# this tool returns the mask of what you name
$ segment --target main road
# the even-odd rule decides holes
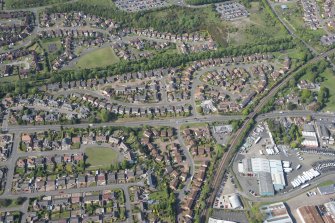
[[[120,121],[100,123],[89,124],[89,123],[78,124],[60,125],[42,125],[12,126],[8,126],[8,133],[27,132],[32,132],[48,130],[48,129],[53,130],[60,130],[61,127],[66,128],[87,128],[89,125],[95,128],[100,127],[114,126],[137,127],[146,125],[157,126],[166,126],[177,127],[183,124],[194,123],[222,122],[224,121],[237,120],[243,119],[246,116],[240,115],[228,115],[224,116],[216,115],[208,115],[197,118],[191,116],[189,117],[180,117],[182,118],[175,117],[171,117],[171,119],[144,120],[126,121]]]

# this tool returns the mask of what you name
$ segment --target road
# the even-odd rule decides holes
[[[136,121],[137,120],[131,121],[122,121],[99,123],[93,124],[93,127],[97,128],[98,127],[117,126],[134,127],[147,125],[158,126],[166,126],[177,127],[184,124],[193,123],[201,123],[220,122],[232,120],[239,120],[245,117],[242,115],[231,115],[224,116],[217,115],[213,116],[203,116],[195,119],[194,117],[171,117],[171,119],[146,120],[140,121],[142,120]],[[57,125],[34,125],[36,126],[31,125],[25,126],[8,126],[8,133],[25,132],[32,132],[48,130],[60,130],[61,127],[66,128],[86,128],[90,125],[87,123],[82,124]]]
[[[183,152],[186,158],[186,161],[189,165],[190,170],[189,171],[190,176],[185,183],[185,185],[181,191],[179,192],[178,197],[179,201],[182,201],[185,195],[185,191],[188,191],[190,187],[191,183],[191,178],[192,180],[195,172],[195,166],[193,158],[186,146],[180,129],[178,129],[178,140],[183,150]]]

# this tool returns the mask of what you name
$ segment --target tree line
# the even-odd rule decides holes
[[[186,0],[186,3],[192,5],[202,5],[206,4],[217,3],[227,1],[229,0]]]
[[[70,0],[6,0],[5,4],[6,6],[6,8],[15,9],[25,8],[42,6],[49,5],[49,4],[64,3]]]
[[[29,93],[37,93],[38,91],[37,87],[42,86],[46,84],[60,82],[65,82],[77,80],[86,80],[94,78],[101,78],[131,72],[140,72],[161,68],[176,67],[181,66],[193,61],[215,58],[220,58],[230,56],[251,55],[249,54],[275,52],[294,48],[295,44],[290,36],[285,38],[274,39],[259,43],[249,44],[236,47],[228,47],[223,49],[221,48],[216,51],[211,51],[184,55],[180,54],[160,54],[148,59],[144,59],[136,61],[122,61],[119,63],[108,66],[104,68],[98,68],[78,70],[65,70],[52,73],[48,72],[34,75],[30,78],[11,83],[4,83],[0,84],[0,95],[4,95],[8,93],[20,94]]]

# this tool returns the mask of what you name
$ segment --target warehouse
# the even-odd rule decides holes
[[[304,130],[302,131],[302,135],[304,139],[302,143],[301,144],[306,147],[311,148],[317,148],[319,145],[316,133],[314,128],[313,125],[309,125],[307,124],[303,126]]]
[[[261,196],[274,196],[274,190],[271,175],[269,172],[260,172],[258,173],[259,187],[259,192]]]
[[[252,158],[251,161],[252,170],[254,173],[263,172],[269,172],[271,171],[270,167],[269,160],[262,158]]]
[[[239,209],[243,208],[243,206],[238,195],[237,194],[233,194],[233,195],[229,197],[229,201],[232,207],[232,209]]]
[[[265,216],[265,218],[264,223],[293,223],[293,222],[290,216],[287,211],[285,204],[282,202],[278,202],[280,203],[276,203],[268,205],[263,206],[260,208],[261,214],[262,212]]]
[[[284,189],[285,185],[286,185],[284,175],[282,164],[283,163],[279,160],[269,160],[270,166],[270,170],[273,183],[273,184],[275,191],[278,191]]]
[[[304,206],[297,209],[298,215],[302,223],[315,223],[320,222],[320,223],[324,222],[318,211],[315,206]]]
[[[236,223],[236,222],[224,220],[217,219],[210,217],[208,223]]]
[[[250,159],[244,159],[240,164],[239,162],[238,168],[239,172],[245,175],[251,176],[251,174],[258,176],[260,193],[261,196],[273,196],[275,191],[283,190],[286,185],[283,168],[281,160],[270,160],[262,158],[252,158]]]

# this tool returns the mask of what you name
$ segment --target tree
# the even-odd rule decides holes
[[[311,101],[311,97],[312,95],[311,91],[307,89],[303,89],[301,93],[301,98],[303,101],[304,102],[309,102]]]
[[[123,169],[127,169],[128,167],[128,161],[127,160],[123,160],[121,164],[121,168]]]
[[[109,111],[105,110],[107,109],[102,109],[100,113],[100,118],[102,122],[106,122],[110,121],[110,115]]]
[[[291,102],[289,102],[287,106],[288,111],[289,110],[293,110],[297,108],[297,105]]]

